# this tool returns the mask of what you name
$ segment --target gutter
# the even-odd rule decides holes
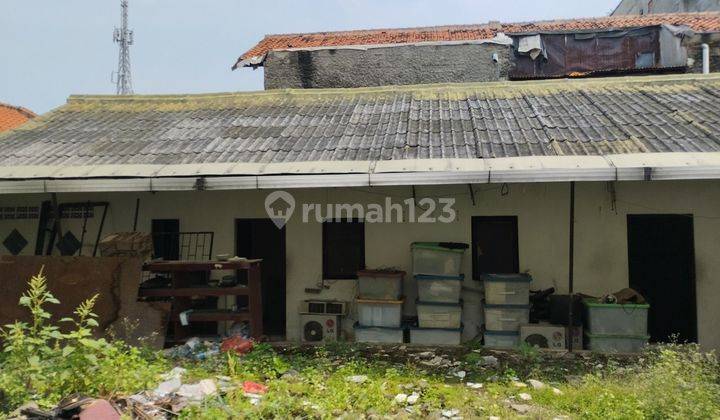
[[[449,170],[445,167],[434,171],[427,170],[383,168],[379,161],[375,172],[361,173],[266,174],[244,175],[212,175],[151,177],[116,177],[0,180],[0,194],[37,193],[128,192],[193,191],[198,190],[211,191],[316,188],[432,185],[520,183],[557,182],[657,181],[662,180],[697,180],[720,179],[720,156],[713,156],[705,162],[691,162],[694,155],[719,155],[715,153],[674,153],[659,154],[616,155],[616,157],[596,157],[606,163],[587,166],[548,167],[520,165],[520,161],[531,158],[511,158],[502,165],[478,170]],[[638,155],[647,158],[645,164],[638,164],[635,159]],[[647,155],[671,155],[667,156],[651,156]]]

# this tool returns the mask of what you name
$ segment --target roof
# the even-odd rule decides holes
[[[623,78],[405,86],[353,89],[283,90],[247,93],[147,96],[72,96],[67,104],[15,130],[0,134],[0,179],[116,178],[121,177],[147,178],[276,174],[365,174],[360,181],[368,182],[368,173],[486,170],[489,164],[517,170],[529,166],[578,170],[586,165],[611,169],[613,160],[640,167],[658,156],[693,156],[691,164],[684,161],[681,166],[696,165],[699,158],[714,156],[720,174],[720,74],[629,77]],[[260,181],[245,181],[255,189]],[[156,189],[159,181],[150,181]]]
[[[0,132],[18,127],[37,115],[33,113],[33,112],[25,108],[13,106],[8,104],[0,103]]]
[[[393,29],[382,29],[267,35],[262,41],[240,56],[233,68],[261,64],[268,51],[275,50],[296,49],[320,47],[336,47],[354,45],[374,45],[450,41],[465,41],[491,39],[501,32],[506,34],[551,31],[577,31],[652,26],[664,24],[688,26],[696,32],[720,32],[720,13],[715,12],[699,13],[655,14],[640,16],[616,16],[517,23],[497,23]]]

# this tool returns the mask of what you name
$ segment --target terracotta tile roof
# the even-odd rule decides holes
[[[233,68],[244,65],[241,61],[264,56],[268,51],[281,49],[323,47],[357,45],[373,45],[443,41],[461,41],[493,38],[498,32],[509,33],[516,33],[540,31],[561,31],[588,30],[652,26],[662,24],[687,25],[697,32],[720,32],[720,13],[715,12],[699,13],[657,14],[641,16],[617,16],[518,23],[489,23],[483,24],[392,29],[357,30],[349,31],[269,35],[240,57]]]
[[[24,108],[1,103],[0,104],[0,132],[12,129],[21,125],[28,121],[28,120],[37,116],[33,112]]]

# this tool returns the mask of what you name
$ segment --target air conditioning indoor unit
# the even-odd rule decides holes
[[[339,336],[341,317],[338,315],[326,314],[301,313],[300,316],[301,342],[314,342],[337,341]]]
[[[560,325],[542,324],[534,324],[522,325],[520,329],[520,337],[521,341],[535,347],[559,350],[567,349],[567,327]],[[573,349],[582,349],[582,332],[581,327],[573,327]]]

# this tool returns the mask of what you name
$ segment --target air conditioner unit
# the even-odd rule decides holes
[[[306,313],[300,313],[300,329],[302,342],[316,342],[337,341],[339,337],[341,317],[339,315]]]
[[[301,302],[300,313],[313,314],[321,314],[344,315],[346,314],[346,302],[333,300],[306,300]]]
[[[535,347],[558,350],[563,350],[568,348],[567,338],[568,334],[567,327],[561,325],[545,324],[529,324],[521,326],[520,331],[520,337],[521,341]],[[582,327],[572,327],[573,349],[582,349]]]

